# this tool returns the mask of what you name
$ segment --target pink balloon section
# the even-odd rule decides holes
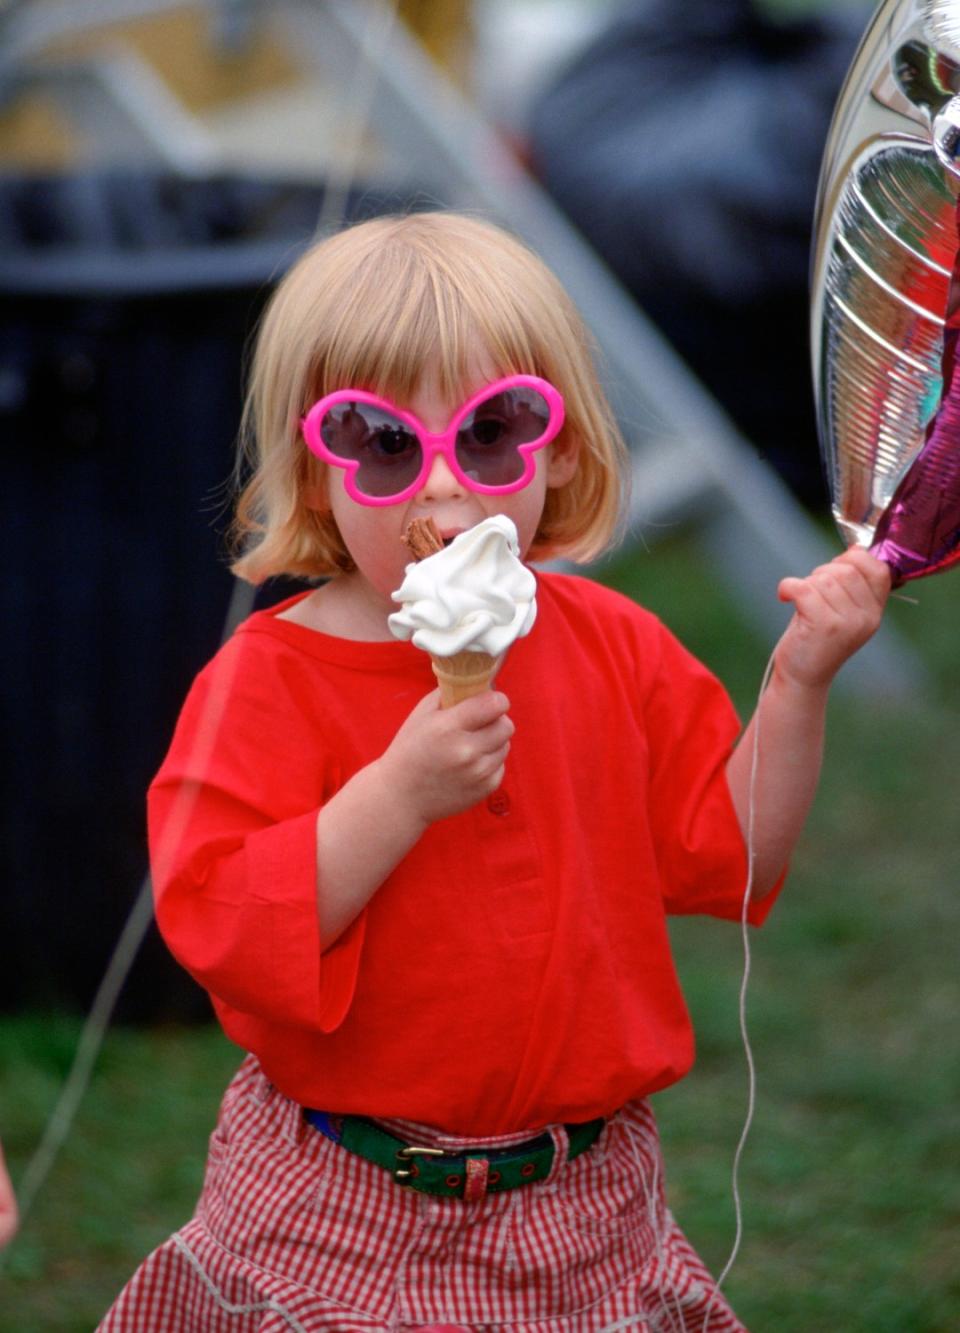
[[[960,561],[960,376],[957,372],[958,340],[960,336],[960,214],[958,210],[958,248],[948,292],[941,368],[943,385],[939,406],[927,427],[924,444],[901,481],[875,529],[872,553],[892,567],[895,585],[938,572]]]

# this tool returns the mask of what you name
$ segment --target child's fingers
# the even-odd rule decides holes
[[[461,739],[462,750],[459,751],[464,762],[486,775],[493,767],[505,764],[510,748],[510,742],[515,729],[511,719],[503,715],[490,725],[462,734]]]
[[[783,579],[778,587],[778,596],[781,601],[792,603],[797,613],[804,617],[809,617],[822,608],[839,615],[842,613],[844,599],[842,588],[837,581],[821,570],[816,570],[805,579],[790,577]]]
[[[515,725],[506,712],[510,701],[501,692],[488,692],[469,698],[450,708],[439,712],[437,736],[442,736],[446,755],[454,768],[469,768],[476,772],[482,769],[484,774],[490,770],[491,764],[505,762],[510,740],[515,731]]]
[[[508,716],[504,715],[485,728],[478,729],[471,735],[471,742],[474,746],[478,754],[491,755],[503,747],[509,747],[509,743],[515,731],[515,727],[512,721]]]
[[[474,731],[488,726],[506,714],[510,706],[510,702],[506,695],[499,691],[490,690],[464,700],[448,711],[451,717],[455,719],[457,725],[465,730]]]
[[[489,776],[497,772],[501,774],[501,782],[510,748],[509,742],[505,742],[490,753],[483,756],[482,765],[482,771],[485,776]]]
[[[859,547],[851,547],[833,563],[843,565],[856,571],[871,594],[881,607],[884,606],[891,590],[893,577],[891,567],[885,562],[876,558],[868,551]]]
[[[465,700],[449,709],[443,711],[446,718],[454,719],[457,726],[467,730],[474,730],[485,726],[507,712],[510,707],[508,698],[499,691],[486,691],[481,694]],[[408,715],[409,720],[431,715],[441,710],[439,688],[435,688],[419,700]]]
[[[408,715],[408,720],[431,714],[439,710],[441,704],[438,686],[419,699]]]
[[[777,593],[779,600],[788,603],[794,603],[805,587],[806,581],[796,576],[789,576],[782,579],[778,584]]]
[[[892,576],[888,566],[860,548],[853,548],[827,564],[818,567],[806,578],[787,577],[777,586],[780,600],[793,603],[801,616],[813,611],[820,605],[840,617],[864,610],[882,610],[889,594]]]
[[[792,603],[795,613],[778,645],[777,660],[780,671],[797,682],[820,687],[829,684],[839,667],[871,637],[879,626],[891,583],[891,574],[887,568],[864,550],[853,549],[818,567],[805,578],[787,577],[778,585],[778,594],[781,600]]]

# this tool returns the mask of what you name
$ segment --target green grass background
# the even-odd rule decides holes
[[[960,1328],[960,936],[957,666],[959,571],[911,587],[918,604],[895,602],[889,618],[921,651],[931,678],[907,700],[834,699],[825,779],[787,891],[763,932],[752,932],[753,965],[747,1012],[758,1072],[758,1109],[741,1170],[745,1238],[726,1290],[753,1333],[952,1333]],[[188,1216],[199,1187],[208,1131],[238,1053],[213,1029],[112,1030],[67,1146],[0,1275],[0,1333],[89,1331],[140,1257]],[[724,1265],[735,1233],[729,1174],[746,1107],[746,1071],[736,1018],[742,947],[738,928],[707,920],[681,920],[672,929],[678,961],[698,1032],[698,1063],[689,1079],[655,1099],[666,1150],[669,1193],[681,1223],[715,1272]],[[752,635],[692,540],[678,536],[647,552],[626,552],[601,573],[657,611],[726,681],[744,713],[751,709],[770,646]],[[81,1020],[74,1015],[26,1014],[0,1023],[0,1124],[15,1179],[32,1153],[71,1062]]]

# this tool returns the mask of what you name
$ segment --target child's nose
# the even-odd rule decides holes
[[[434,455],[428,475],[421,489],[420,496],[423,500],[433,500],[455,498],[463,495],[466,489],[451,469],[444,454],[438,453]]]

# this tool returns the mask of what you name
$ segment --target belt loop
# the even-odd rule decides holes
[[[568,1162],[569,1138],[566,1128],[562,1125],[556,1125],[549,1128],[550,1135],[553,1140],[555,1149],[553,1162],[549,1173],[544,1182],[545,1185],[553,1185]]]
[[[489,1161],[483,1158],[467,1157],[465,1167],[465,1177],[464,1200],[468,1203],[479,1202],[486,1196],[489,1176]]]

